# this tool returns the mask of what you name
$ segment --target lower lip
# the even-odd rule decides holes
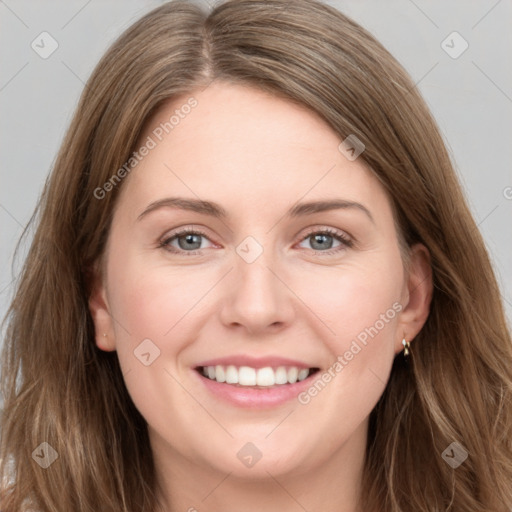
[[[292,384],[279,385],[274,387],[262,388],[245,387],[222,383],[210,379],[204,376],[195,369],[194,372],[212,394],[236,406],[255,409],[274,407],[281,405],[295,398],[305,389],[311,385],[312,380],[318,372],[314,373],[303,380]]]

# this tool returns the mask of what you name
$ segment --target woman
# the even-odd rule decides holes
[[[2,372],[5,411],[2,420],[2,510],[145,511],[278,510],[511,512],[512,506],[512,347],[496,282],[482,239],[468,209],[435,122],[406,72],[367,31],[331,7],[309,0],[292,2],[241,0],[224,2],[208,15],[189,2],[171,2],[151,12],[128,29],[107,52],[89,79],[39,205],[38,227],[9,316]]]

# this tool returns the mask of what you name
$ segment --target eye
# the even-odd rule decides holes
[[[306,236],[302,238],[301,243],[309,239],[313,250],[318,253],[320,252],[325,255],[335,254],[353,246],[353,241],[344,233],[340,231],[327,228],[319,230],[318,228],[312,228]],[[339,245],[332,250],[333,239],[338,241]]]
[[[205,233],[197,229],[185,228],[172,234],[172,236],[166,237],[159,243],[159,247],[163,248],[168,251],[176,254],[187,253],[187,255],[201,254],[193,251],[204,249],[202,246],[202,238],[208,239]],[[173,242],[177,242],[178,246],[173,245]]]
[[[209,240],[206,234],[201,230],[188,228],[184,228],[167,236],[159,243],[159,247],[175,254],[191,256],[201,254],[200,250],[206,248],[202,246],[202,239]],[[328,255],[340,252],[348,248],[353,246],[353,241],[344,233],[340,231],[327,228],[321,229],[313,228],[301,239],[301,243],[311,239],[312,250],[323,255]],[[332,250],[333,240],[337,240],[340,244]]]

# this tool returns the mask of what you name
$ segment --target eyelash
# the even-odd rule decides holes
[[[323,251],[312,249],[316,254],[326,255],[325,256],[339,253],[341,251],[353,247],[354,243],[348,236],[341,232],[333,229],[327,228],[321,229],[313,228],[298,242],[300,243],[312,236],[316,234],[323,234],[331,236],[342,243],[338,248]],[[188,256],[201,255],[201,250],[191,251],[178,250],[170,245],[171,241],[185,235],[199,235],[209,239],[207,234],[198,229],[183,228],[173,233],[172,235],[161,240],[158,247],[174,254]]]

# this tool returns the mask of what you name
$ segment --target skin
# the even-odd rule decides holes
[[[192,94],[199,103],[142,161],[123,182],[104,256],[97,272],[89,306],[96,326],[96,343],[103,351],[116,349],[129,393],[147,422],[161,491],[162,511],[326,511],[355,512],[363,465],[369,415],[386,387],[394,356],[402,350],[402,339],[413,340],[428,316],[432,287],[428,250],[419,244],[411,248],[410,271],[404,269],[389,197],[360,157],[351,162],[337,149],[342,139],[319,117],[308,110],[249,87],[218,82]],[[235,354],[274,355],[297,359],[327,371],[364,329],[374,325],[397,302],[401,309],[307,405],[294,400],[266,410],[246,410],[224,402],[206,390],[192,369],[203,360]],[[152,202],[173,196],[216,201],[229,213],[224,221],[204,214],[164,206],[137,219]],[[357,202],[367,207],[374,221],[358,208],[344,208],[289,219],[284,213],[298,202],[337,198]],[[198,238],[202,249],[189,248],[184,236],[169,243],[180,255],[158,245],[181,227],[200,228],[207,236]],[[192,93],[165,105],[152,119],[141,141],[186,102]],[[134,349],[147,338],[159,348],[161,354],[147,367],[134,356]],[[264,250],[254,262],[248,263],[235,250],[250,235]],[[250,468],[241,463],[236,453],[249,441],[262,453],[262,458]],[[340,232],[354,242],[351,247],[329,236],[320,246],[312,235],[326,228]]]

